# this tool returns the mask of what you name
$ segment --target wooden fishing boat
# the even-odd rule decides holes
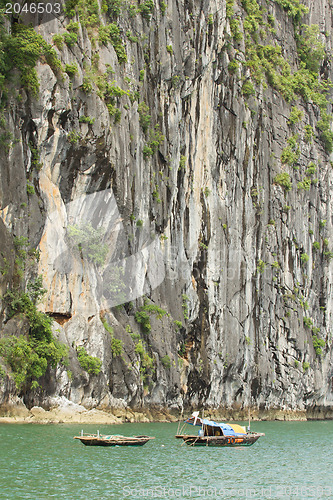
[[[75,436],[74,439],[79,439],[84,445],[89,446],[142,446],[151,440],[155,439],[154,437],[146,436],[136,436],[130,437],[119,435],[103,435],[98,432],[97,434],[85,434],[84,435],[82,431],[80,436]]]
[[[191,417],[184,422],[188,424],[200,426],[198,434],[177,434],[175,437],[184,441],[187,445],[196,446],[227,447],[250,446],[256,442],[260,437],[266,435],[263,433],[259,433],[248,431],[242,426],[235,424],[218,423],[208,419],[201,418],[198,416],[199,412],[194,412]]]

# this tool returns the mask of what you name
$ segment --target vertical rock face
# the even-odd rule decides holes
[[[54,318],[54,333],[69,346],[69,367],[50,371],[42,382],[44,390],[25,393],[26,403],[46,404],[57,394],[89,407],[145,406],[158,405],[179,409],[184,406],[241,407],[256,405],[262,408],[300,409],[333,405],[332,318],[332,159],[330,144],[325,143],[320,122],[324,115],[314,95],[316,86],[305,81],[310,72],[291,79],[302,67],[298,36],[301,23],[319,25],[313,36],[317,45],[325,44],[326,55],[317,56],[318,70],[311,75],[318,83],[331,76],[332,11],[328,0],[304,2],[310,10],[299,20],[276,2],[172,2],[141,3],[131,10],[124,2],[111,20],[100,10],[100,21],[94,25],[82,16],[53,18],[35,29],[49,43],[74,32],[75,43],[58,43],[57,53],[66,71],[59,76],[41,59],[36,66],[40,85],[38,97],[21,89],[20,100],[12,94],[4,115],[14,140],[2,153],[1,176],[1,217],[2,264],[1,293],[15,285],[13,237],[28,236],[30,245],[41,250],[38,264],[26,267],[21,287],[36,273],[41,274],[47,294],[39,307]],[[100,373],[93,375],[82,369],[77,356],[80,347],[103,362]],[[107,22],[119,27],[119,33],[102,38]],[[3,304],[2,327],[8,331],[8,316]],[[262,58],[251,54],[251,47],[258,51],[262,45]],[[288,83],[275,80],[280,75],[289,76]],[[34,189],[27,193],[27,178]],[[8,383],[1,399],[8,398]],[[272,47],[281,47],[273,58]],[[289,71],[280,61],[289,61]],[[81,243],[86,235],[88,247]]]

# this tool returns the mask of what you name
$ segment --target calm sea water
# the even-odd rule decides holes
[[[252,430],[267,434],[250,448],[223,448],[190,447],[175,439],[178,424],[126,424],[119,426],[98,426],[101,433],[109,434],[140,435],[144,434],[153,435],[156,439],[139,448],[127,447],[86,447],[72,437],[83,432],[97,432],[97,427],[76,425],[0,425],[0,499],[19,500],[23,499],[42,500],[53,498],[58,500],[157,499],[200,499],[205,498],[244,499],[333,499],[333,421],[318,422],[252,422]]]

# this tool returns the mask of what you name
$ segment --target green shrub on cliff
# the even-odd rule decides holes
[[[35,388],[39,385],[37,380],[45,374],[48,366],[55,368],[59,363],[67,358],[68,350],[66,346],[53,338],[50,342],[46,341],[38,341],[35,339],[27,339],[22,336],[19,337],[12,336],[0,339],[0,355],[10,366],[15,383],[18,389],[24,389]]]
[[[70,143],[74,145],[78,143],[81,138],[81,134],[80,133],[73,130],[74,131],[70,131],[67,135],[67,139]]]
[[[108,246],[102,242],[105,234],[105,230],[103,227],[96,229],[89,223],[85,224],[77,225],[77,224],[68,226],[68,234],[71,245],[74,250],[78,250],[82,256],[86,258],[93,263],[98,266],[104,265],[108,251]]]
[[[295,22],[299,22],[301,18],[304,14],[308,14],[309,10],[304,4],[299,1],[301,0],[275,0],[277,4],[279,4]]]
[[[312,183],[310,178],[306,177],[303,180],[303,181],[298,182],[297,186],[299,190],[309,191]]]
[[[57,34],[53,36],[52,40],[55,46],[60,50],[62,50],[64,45],[64,39],[62,35],[58,34]]]
[[[309,260],[309,258],[308,254],[304,252],[304,253],[301,254],[301,262],[302,264],[306,264]]]
[[[151,116],[149,113],[149,108],[147,104],[143,101],[138,104],[139,122],[141,126],[144,133],[146,134],[150,125],[151,121]]]
[[[304,115],[303,111],[295,106],[294,106],[291,111],[290,116],[288,121],[288,125],[293,125],[297,123],[302,119]]]
[[[234,14],[234,0],[227,0],[226,3],[226,15],[227,19],[231,19]]]
[[[326,344],[325,340],[318,337],[316,333],[319,333],[317,332],[312,334],[312,338],[313,346],[317,355],[317,356],[321,356],[323,351],[322,350],[326,345]],[[313,327],[312,332],[314,329]]]
[[[76,33],[72,32],[73,33],[65,33],[63,34],[63,38],[65,43],[68,47],[72,47],[76,44],[78,39],[78,35]]]
[[[314,175],[316,173],[317,169],[317,167],[315,163],[314,162],[310,162],[305,172],[307,176]]]
[[[263,260],[259,259],[257,266],[257,272],[262,273],[263,273],[267,265]]]
[[[156,152],[159,146],[159,145],[163,143],[165,139],[165,137],[161,132],[159,126],[159,124],[156,124],[154,128],[149,129],[149,147],[154,151],[152,152]]]
[[[142,17],[148,21],[150,21],[154,8],[154,0],[145,0],[140,4],[138,6],[138,11],[141,13]]]
[[[120,16],[123,4],[124,4],[123,0],[103,0],[102,5],[102,10],[104,10],[109,16],[114,17],[116,18]]]
[[[237,71],[239,67],[239,63],[238,61],[234,59],[235,60],[231,60],[228,65],[228,71],[233,74],[235,74]]]
[[[150,333],[151,329],[150,318],[149,314],[145,311],[143,310],[139,311],[138,310],[135,314],[135,320],[141,325],[143,330],[146,334]]]
[[[253,82],[247,81],[243,83],[242,89],[242,93],[245,97],[249,97],[253,95],[255,95],[255,89],[252,83]]]
[[[332,118],[327,112],[323,112],[321,115],[321,119],[317,122],[316,127],[320,132],[320,137],[323,142],[326,152],[330,154],[333,150],[333,133],[331,129],[331,126]]]
[[[297,50],[300,62],[295,71],[286,57],[283,56],[281,46],[275,41],[265,45],[265,39],[273,34],[271,19],[266,10],[261,8],[257,0],[242,0],[242,5],[247,14],[243,20],[243,29],[245,37],[245,60],[242,67],[249,68],[252,80],[257,84],[262,84],[264,89],[269,85],[281,94],[286,101],[290,102],[300,97],[306,102],[313,103],[318,106],[320,113],[320,118],[316,126],[327,153],[331,153],[333,149],[333,134],[331,130],[331,118],[328,114],[329,106],[328,93],[332,84],[320,74],[320,68],[325,58],[326,54],[324,41],[317,25],[300,25],[302,16],[308,12],[308,8],[298,0],[275,0],[293,20]],[[227,1],[227,17],[230,23],[231,32],[234,37],[233,28],[237,25],[237,29],[241,34],[240,18],[235,19],[233,9],[234,1]],[[300,120],[301,116],[294,106],[289,122],[290,126]],[[246,98],[255,93],[246,80],[243,86],[243,94]],[[305,132],[305,140],[311,142],[313,133],[312,128],[307,124]],[[288,159],[288,165],[295,162]],[[267,15],[267,22],[264,20]],[[231,65],[231,70],[235,69]],[[286,150],[286,154],[291,152]]]
[[[28,196],[33,195],[35,194],[35,190],[33,185],[28,182],[27,183],[26,188],[26,192]]]
[[[8,290],[4,297],[8,312],[9,317],[12,317],[17,314],[23,314],[28,319],[30,327],[30,335],[39,341],[44,341],[51,342],[53,338],[51,326],[52,324],[52,319],[48,316],[37,309],[37,304],[46,291],[41,285],[41,277],[38,277],[34,282],[28,282],[26,292],[16,289]]]
[[[106,331],[110,334],[111,338],[111,351],[114,357],[115,356],[121,356],[123,351],[123,341],[114,337],[114,332],[113,328],[109,325],[106,319],[102,314],[100,318],[103,325]]]
[[[123,351],[123,341],[114,337],[112,337],[111,340],[111,348],[112,354],[114,357],[121,356]]]
[[[232,20],[231,18],[229,22],[230,24],[230,28],[231,34],[235,42],[239,42],[243,39],[243,35],[240,29],[240,23],[238,19],[234,18]]]
[[[307,69],[313,72],[317,73],[320,69],[321,64],[325,56],[325,45],[321,42],[320,37],[320,33],[318,25],[310,25],[312,26],[302,25],[303,35],[298,36],[297,43],[298,51],[300,58],[305,64]]]
[[[46,292],[42,287],[42,277],[40,276],[33,281],[28,282],[25,293],[18,289],[8,290],[4,298],[10,319],[17,315],[26,317],[29,323],[29,338],[12,336],[0,339],[0,354],[6,361],[11,368],[14,380],[18,389],[27,389],[39,386],[37,380],[46,373],[48,367],[56,367],[61,361],[64,365],[67,361],[68,348],[53,337],[51,326],[52,326],[52,318],[37,309],[37,304]],[[22,257],[23,251],[21,246],[20,254]]]
[[[277,174],[273,180],[274,183],[280,185],[285,191],[289,191],[290,190],[292,186],[290,176],[287,172],[283,172],[279,174]]]
[[[112,23],[103,27],[102,24],[99,28],[99,41],[105,45],[110,41],[113,46],[117,56],[119,63],[123,63],[127,61],[127,57],[125,48],[123,44],[122,39],[120,35],[120,29],[116,23]]]
[[[166,315],[168,315],[167,311],[163,309],[157,305],[152,303],[148,303],[146,300],[144,305],[143,310],[148,312],[151,313],[156,314],[157,318],[157,319],[161,319]]]
[[[75,9],[79,2],[79,0],[66,0],[65,2],[64,13],[65,13],[67,17],[73,17],[75,14]]]
[[[171,367],[171,361],[169,356],[167,355],[165,355],[165,356],[161,358],[161,362],[164,367],[168,369]]]
[[[20,81],[22,86],[27,90],[36,95],[39,90],[39,83],[35,67],[39,59],[43,58],[50,66],[55,73],[61,72],[61,64],[54,49],[44,40],[42,36],[36,33],[32,26],[27,26],[17,23],[12,25],[12,30],[10,35],[1,26],[0,30],[1,45],[2,51],[0,55],[0,70],[1,74],[0,81],[0,87],[12,78],[14,68],[18,69],[20,73]]]
[[[78,73],[78,68],[75,62],[71,64],[66,64],[65,67],[65,71],[71,79],[72,78]]]
[[[288,145],[284,148],[281,154],[281,161],[283,164],[287,164],[290,166],[295,166],[295,165],[299,158],[300,154],[300,150],[299,146],[297,142],[297,136],[292,136],[287,140]]]
[[[158,317],[156,318],[161,320],[166,314],[168,317],[168,312],[157,305],[149,302],[145,300],[144,305],[140,310],[135,313],[135,320],[141,325],[143,330],[146,334],[150,333],[151,329],[150,318],[150,314],[154,314]]]
[[[146,379],[149,374],[154,372],[154,359],[151,357],[149,355],[146,351],[143,344],[142,340],[141,339],[136,343],[135,352],[135,353],[139,355],[141,364],[140,369],[141,376],[144,383],[145,383]]]
[[[82,115],[79,119],[79,123],[85,123],[91,125],[93,125],[95,121],[95,118],[93,118],[89,116]]]
[[[86,371],[90,374],[94,375],[98,375],[100,373],[101,369],[102,362],[98,357],[94,357],[88,354],[84,347],[78,347],[77,350],[77,355],[80,366]]]

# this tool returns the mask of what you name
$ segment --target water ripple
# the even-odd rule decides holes
[[[180,440],[174,439],[178,424],[127,424],[112,427],[100,426],[100,432],[130,435],[148,434],[155,435],[156,439],[139,448],[111,448],[85,447],[78,441],[73,441],[73,436],[80,433],[81,425],[0,425],[1,448],[0,453],[0,500],[88,500],[143,500],[154,498],[158,500],[179,498],[201,500],[201,498],[250,499],[293,500],[333,498],[333,422],[263,422],[252,424],[254,429],[267,435],[250,448],[211,448],[182,446]],[[85,426],[84,432],[96,432],[96,428]]]

